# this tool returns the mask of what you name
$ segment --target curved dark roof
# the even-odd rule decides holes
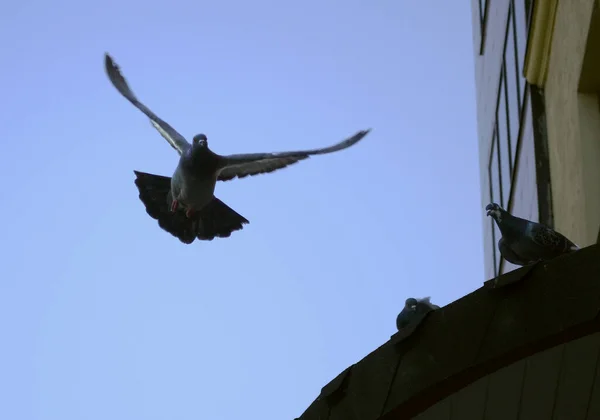
[[[427,315],[425,319],[411,331],[398,332],[387,342],[360,361],[345,370],[323,388],[319,396],[301,416],[300,420],[375,420],[410,419],[438,401],[480,378],[514,362],[551,347],[600,331],[600,245],[594,245],[550,262],[522,268],[486,282],[483,287],[444,307]]]

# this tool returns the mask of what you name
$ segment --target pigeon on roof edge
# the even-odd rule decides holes
[[[250,222],[214,196],[216,181],[224,181],[276,171],[315,155],[328,154],[346,149],[356,144],[369,133],[370,129],[360,131],[335,145],[323,148],[275,153],[238,154],[225,156],[216,154],[209,149],[207,135],[199,134],[194,136],[191,144],[170,125],[156,115],[138,99],[130,88],[119,67],[108,53],[105,53],[105,68],[108,78],[120,94],[150,119],[152,125],[161,135],[181,156],[172,178],[135,171],[136,179],[135,184],[139,192],[139,197],[151,217],[157,220],[160,227],[179,239],[182,243],[191,244],[195,239],[204,240],[211,240],[217,237],[229,237],[233,232],[241,229]]]
[[[396,324],[398,331],[407,326],[412,322],[417,319],[418,316],[423,315],[429,312],[439,309],[440,307],[430,302],[430,297],[426,297],[421,299],[411,298],[406,299],[404,308],[397,317]]]
[[[502,235],[498,243],[498,248],[503,258],[513,264],[523,266],[533,264],[540,261],[548,261],[561,255],[578,251],[579,247],[563,235],[544,225],[514,216],[509,213],[496,203],[491,203],[486,206],[486,215],[492,217],[497,225]]]

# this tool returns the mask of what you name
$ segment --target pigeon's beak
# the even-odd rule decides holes
[[[490,209],[486,212],[486,216],[490,216],[492,214],[492,210]]]

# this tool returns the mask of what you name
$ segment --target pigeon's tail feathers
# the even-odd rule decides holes
[[[217,198],[215,196],[212,201],[195,215],[196,223],[196,236],[202,240],[211,240],[217,237],[225,238],[230,236],[232,232],[243,229],[243,225],[249,223],[249,221]]]
[[[250,222],[215,197],[209,204],[189,218],[185,215],[185,209],[180,208],[173,212],[171,208],[172,199],[171,190],[171,178],[157,175],[134,171],[136,177],[135,184],[139,192],[139,197],[144,205],[149,216],[158,221],[160,227],[179,239],[182,243],[191,244],[197,238],[201,240],[211,240],[217,237],[229,237],[233,231],[242,229],[244,225]]]
[[[157,175],[134,171],[136,177],[135,184],[139,192],[139,197],[144,205],[149,216],[158,221],[159,226],[164,230],[170,233],[184,243],[191,244],[196,238],[189,219],[185,218],[185,213],[179,212],[171,212],[171,205],[172,200],[171,191],[171,178]]]
[[[134,171],[136,177],[135,184],[139,192],[139,198],[144,204],[149,215],[153,218],[158,219],[158,218],[164,210],[168,209],[171,199],[170,191],[171,189],[171,178],[163,176]]]

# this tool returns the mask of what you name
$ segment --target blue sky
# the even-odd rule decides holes
[[[0,117],[3,134],[0,173],[4,182],[4,205],[0,207],[3,243],[0,285],[0,418],[42,420],[297,418],[333,377],[386,341],[395,331],[395,318],[407,296],[429,296],[442,306],[479,287],[484,282],[470,5],[439,0],[425,2],[377,1],[172,1],[24,1],[4,4],[0,20],[2,51]],[[369,126],[374,131],[357,146],[334,155],[316,157],[273,174],[218,184],[216,195],[251,222],[229,238],[186,246],[160,229],[145,212],[134,185],[133,169],[170,176],[178,157],[142,115],[112,88],[103,70],[103,52],[111,52],[139,98],[187,137],[204,131],[215,153],[271,152],[326,146]]]

